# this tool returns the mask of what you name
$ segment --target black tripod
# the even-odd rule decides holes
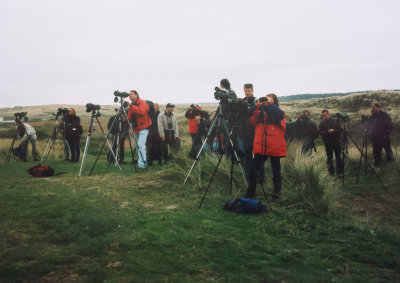
[[[105,139],[104,143],[108,142],[107,143],[110,149],[110,150],[116,161],[117,159],[108,140],[108,136],[106,135],[102,126],[98,118],[101,115],[98,109],[92,109],[91,119],[87,137],[84,152],[80,169],[79,174],[80,177],[85,161],[87,155],[87,151],[89,146],[90,140],[91,135],[93,131],[95,123],[95,119],[97,121],[102,133],[103,133]],[[116,162],[116,163],[120,170],[122,170],[121,169],[117,161]],[[91,172],[89,173],[91,173],[94,167],[93,165]]]
[[[66,145],[69,152],[70,152],[70,147],[68,142],[65,138],[65,134],[64,132],[66,124],[65,121],[65,117],[61,116],[64,114],[60,113],[57,113],[55,118],[56,124],[52,131],[52,132],[49,138],[45,149],[41,158],[41,163],[45,163],[52,149],[54,149],[54,144],[59,133],[61,133],[64,146]],[[59,118],[62,117],[61,119]]]
[[[376,172],[373,167],[370,163],[367,158],[366,151],[367,153],[367,142],[365,145],[363,144],[363,149],[360,149],[360,148],[357,144],[353,138],[348,132],[346,128],[346,121],[341,121],[343,125],[343,130],[342,147],[342,151],[341,155],[343,159],[342,161],[343,166],[343,174],[342,185],[344,185],[345,174],[344,173],[345,172],[344,167],[344,161],[348,154],[348,150],[347,146],[348,144],[347,137],[349,137],[351,141],[356,147],[357,149],[360,153],[360,163],[361,165],[361,161],[363,158],[365,162],[365,166],[368,166],[374,173],[377,179],[385,190],[386,188],[379,176]],[[357,178],[356,185],[358,182],[358,175]],[[364,147],[365,146],[365,153],[364,151]],[[359,167],[358,172],[359,174],[359,171],[360,167]]]
[[[117,158],[117,154],[120,144],[119,143],[124,131],[122,124],[124,118],[125,118],[129,126],[127,135],[129,142],[132,155],[132,163],[134,161],[134,157],[137,146],[137,141],[133,133],[133,126],[128,118],[126,110],[125,110],[123,97],[120,97],[120,106],[114,119],[110,127],[110,129],[113,129],[115,123],[118,123],[117,146],[117,152],[114,152],[110,145],[110,152],[114,158],[116,167],[117,165],[121,169],[118,162]],[[107,133],[107,137],[105,134],[105,140],[102,146],[90,171],[89,176],[90,176],[104,148],[106,141],[108,144],[108,139],[111,133],[111,130]],[[130,130],[135,141],[135,151],[132,150],[132,143],[130,134]],[[142,152],[138,150],[138,154],[144,160],[143,155],[142,157]],[[110,155],[108,161],[110,164]]]
[[[236,136],[237,125],[234,125],[230,131],[227,122],[223,116],[222,104],[221,103],[217,110],[214,120],[209,129],[206,138],[201,147],[184,181],[184,185],[188,179],[190,174],[195,167],[205,146],[209,139],[213,137],[213,133],[215,128],[218,136],[218,130],[222,130],[223,134],[227,137],[225,142],[223,151],[219,158],[218,162],[210,179],[207,187],[203,197],[200,203],[199,207],[200,209],[202,205],[210,187],[216,173],[224,155],[229,147],[230,152],[231,150],[231,157],[230,180],[230,189],[229,194],[231,195],[232,191],[233,177],[233,173],[234,163],[236,162],[239,166],[242,175],[247,186],[246,178],[237,153],[235,144],[232,140],[232,136]]]
[[[19,120],[17,116],[16,123],[18,124],[17,127],[15,134],[14,134],[12,142],[7,154],[6,159],[7,164],[10,160],[13,153],[14,145],[16,140],[18,136],[18,132],[20,128],[21,127],[22,127],[24,131],[24,135],[27,135],[25,128],[22,123],[20,119]]]

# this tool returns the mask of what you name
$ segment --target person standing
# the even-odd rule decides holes
[[[286,143],[284,136],[286,128],[285,121],[285,113],[279,107],[278,97],[274,94],[267,94],[266,99],[262,98],[256,105],[256,109],[250,119],[250,123],[255,127],[255,134],[253,146],[254,159],[253,164],[255,165],[251,167],[249,178],[249,185],[245,197],[254,198],[255,194],[257,177],[257,173],[266,160],[270,157],[273,176],[273,187],[274,185],[272,200],[277,200],[280,198],[281,188],[281,182],[282,178],[281,173],[280,158],[285,157],[286,155]]]
[[[251,123],[250,125],[249,119],[252,115],[255,110],[256,110],[255,99],[254,95],[253,84],[247,83],[249,84],[244,84],[244,92],[245,96],[242,100],[246,103],[247,109],[247,117],[241,127],[242,131],[243,145],[244,149],[243,158],[243,163],[247,179],[249,179],[250,171],[253,164],[253,145],[255,133],[255,128]],[[257,173],[257,182],[261,184],[265,181],[265,169],[264,162]]]
[[[393,128],[393,125],[390,116],[386,112],[382,111],[380,106],[377,102],[373,102],[370,109],[371,115],[368,121],[369,131],[373,147],[374,162],[374,166],[379,166],[382,160],[382,156],[381,155],[382,149],[385,149],[387,161],[394,161],[393,153],[391,147],[390,140],[389,136]]]
[[[326,152],[327,157],[328,171],[331,176],[334,176],[333,153],[335,154],[337,176],[342,179],[343,175],[343,164],[341,156],[341,134],[343,130],[339,121],[335,119],[332,119],[328,110],[323,110],[321,116],[322,120],[319,125],[319,132],[321,135],[325,146]]]
[[[30,125],[26,123],[23,123],[19,121],[17,121],[17,136],[20,140],[20,144],[19,146],[22,150],[23,155],[22,156],[21,160],[27,163],[28,147],[29,142],[31,143],[32,147],[32,153],[33,161],[39,161],[40,159],[39,154],[38,154],[36,145],[37,137],[35,129]]]
[[[163,159],[165,164],[168,164],[169,160],[168,150],[168,146],[170,147],[171,151],[175,151],[176,147],[176,140],[179,139],[179,131],[177,122],[175,114],[173,113],[175,105],[168,103],[165,111],[159,114],[158,119],[158,129],[161,140],[161,150]]]
[[[313,150],[316,151],[314,140],[317,138],[319,134],[317,125],[310,117],[310,113],[308,110],[304,110],[299,118],[295,122],[293,126],[293,130],[294,138],[302,143],[302,153],[307,155],[311,155]]]
[[[136,143],[137,150],[138,156],[138,167],[137,171],[140,172],[146,170],[147,168],[146,144],[147,138],[149,132],[149,128],[152,124],[151,120],[149,116],[149,107],[146,101],[140,98],[138,93],[135,89],[130,91],[130,97],[131,103],[128,112],[128,118],[132,124],[133,129],[133,133]]]
[[[201,147],[201,135],[198,135],[198,128],[201,118],[199,111],[202,110],[200,106],[196,104],[192,104],[187,111],[186,110],[185,116],[189,121],[189,133],[191,137],[192,141],[192,146],[190,151],[189,154],[190,157],[194,158],[198,155],[197,154]]]
[[[76,112],[74,108],[70,108],[69,110],[69,114],[65,117],[65,138],[69,145],[69,146],[71,153],[71,162],[79,162],[80,152],[80,136],[82,135],[83,131],[80,121],[80,120],[79,116],[76,116]]]
[[[147,138],[148,158],[148,164],[150,167],[153,163],[153,161],[157,160],[159,165],[162,165],[161,146],[161,139],[158,130],[158,117],[160,113],[159,109],[159,105],[156,103],[154,103],[154,107],[155,113],[154,117],[151,117],[152,124],[149,129],[149,133]]]

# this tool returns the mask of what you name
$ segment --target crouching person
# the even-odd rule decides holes
[[[32,147],[32,153],[33,161],[38,161],[40,160],[39,155],[37,151],[36,144],[37,138],[35,129],[30,125],[26,123],[18,122],[17,123],[17,135],[20,140],[20,145],[18,146],[22,149],[22,153],[20,159],[25,162],[27,161],[28,147],[29,142],[31,143]]]
[[[253,150],[254,156],[253,165],[250,170],[249,177],[249,185],[245,197],[254,198],[256,189],[257,173],[267,159],[270,158],[272,167],[274,188],[273,193],[272,200],[277,200],[280,198],[281,188],[281,173],[280,158],[285,157],[286,155],[286,143],[284,136],[286,128],[285,121],[285,113],[279,108],[278,99],[275,94],[268,94],[265,98],[261,98],[259,103],[256,104],[256,109],[251,117],[249,121],[255,128],[255,134],[253,146]]]

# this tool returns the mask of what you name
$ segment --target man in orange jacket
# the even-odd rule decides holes
[[[145,100],[142,100],[136,90],[130,90],[130,96],[131,104],[128,113],[128,118],[132,124],[134,135],[136,142],[137,149],[138,155],[138,171],[142,171],[146,170],[147,166],[146,151],[145,147],[149,128],[152,124],[151,120],[148,113],[149,107]]]

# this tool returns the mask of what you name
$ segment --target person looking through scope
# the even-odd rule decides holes
[[[71,162],[75,163],[79,162],[80,152],[80,137],[83,133],[83,130],[81,125],[79,116],[76,116],[76,112],[74,108],[70,108],[69,111],[68,115],[64,116],[65,122],[65,138],[69,145],[69,146],[71,153]]]
[[[393,153],[391,148],[389,136],[393,128],[393,125],[390,116],[386,112],[382,111],[380,106],[377,102],[373,102],[370,109],[371,115],[367,120],[368,125],[372,143],[373,147],[374,162],[374,166],[380,166],[382,159],[381,153],[383,148],[385,149],[387,161],[394,161]]]
[[[158,129],[158,117],[160,113],[159,108],[159,104],[157,103],[153,103],[154,107],[154,117],[151,117],[152,124],[149,129],[149,132],[146,143],[148,151],[148,164],[149,166],[153,165],[153,161],[157,160],[158,161],[158,165],[162,165],[161,141],[161,140]]]
[[[138,172],[146,170],[147,166],[146,148],[145,147],[149,130],[149,128],[152,124],[151,120],[148,113],[149,111],[149,106],[146,101],[140,98],[138,92],[135,90],[131,90],[129,96],[131,102],[128,113],[128,118],[132,124],[135,139],[137,143],[138,161]]]
[[[284,136],[286,128],[285,121],[285,112],[279,108],[279,102],[277,96],[274,94],[269,94],[265,97],[262,97],[256,105],[256,109],[251,117],[249,121],[255,128],[255,133],[253,147],[254,159],[249,176],[249,185],[245,197],[254,198],[255,194],[257,177],[257,173],[266,160],[270,157],[273,175],[273,186],[274,186],[272,198],[273,201],[280,199],[281,187],[281,182],[282,178],[281,173],[280,158],[285,157],[286,155],[286,143]]]
[[[28,119],[26,116],[26,112],[21,112],[23,113],[16,113],[15,115],[16,119],[15,120],[17,132],[17,136],[20,140],[20,144],[19,147],[21,150],[21,155],[20,157],[21,161],[27,162],[28,146],[29,142],[31,143],[32,147],[32,153],[33,161],[38,161],[40,160],[39,153],[38,155],[36,144],[37,138],[35,129],[30,125],[26,123],[23,123],[22,120],[27,121]]]
[[[317,124],[310,117],[310,112],[307,110],[303,110],[301,116],[294,122],[293,127],[293,134],[295,140],[299,140],[302,144],[302,153],[306,155],[312,155],[312,150],[316,151],[316,147],[314,141],[319,135]]]
[[[321,118],[322,120],[319,125],[319,132],[321,135],[325,146],[327,158],[328,170],[330,176],[334,176],[335,172],[333,162],[333,153],[335,153],[337,177],[343,178],[343,164],[341,156],[341,134],[343,130],[340,123],[337,119],[332,119],[328,110],[323,110],[321,114]]]
[[[176,153],[178,147],[177,143],[177,139],[179,139],[179,131],[177,122],[176,117],[173,112],[175,106],[169,102],[166,106],[166,110],[158,115],[158,129],[161,140],[161,146],[162,158],[167,165],[169,161],[168,148],[169,145],[171,152],[175,151]]]

